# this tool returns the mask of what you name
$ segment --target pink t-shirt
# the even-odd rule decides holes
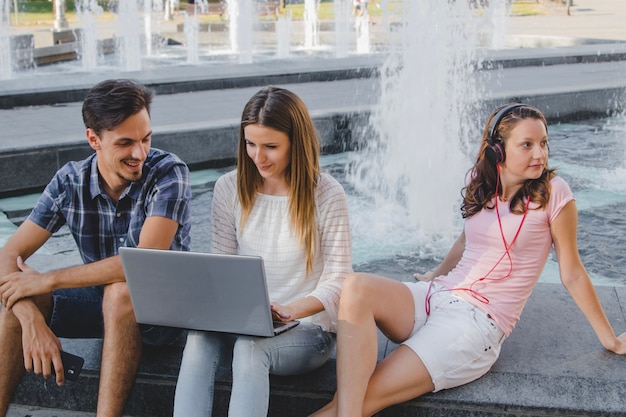
[[[551,192],[549,201],[545,209],[540,210],[536,209],[538,205],[531,203],[520,231],[520,225],[524,215],[511,214],[508,203],[499,202],[498,206],[504,235],[509,247],[519,229],[519,235],[509,250],[510,260],[506,252],[495,208],[490,210],[484,209],[465,221],[466,244],[462,258],[454,269],[446,276],[438,277],[436,281],[451,289],[456,289],[455,294],[489,313],[504,333],[509,335],[518,321],[526,302],[544,267],[552,245],[550,226],[565,205],[575,199],[567,183],[561,177],[556,177],[551,180]]]

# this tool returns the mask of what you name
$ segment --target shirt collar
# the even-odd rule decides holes
[[[107,196],[102,187],[102,180],[98,170],[97,161],[97,154],[94,154],[91,164],[90,175],[90,190],[91,198],[94,199],[99,196]],[[135,200],[139,196],[145,180],[145,163],[144,165],[144,171],[141,178],[135,182],[131,182],[119,198],[121,200],[128,195]]]

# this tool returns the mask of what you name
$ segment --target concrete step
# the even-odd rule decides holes
[[[133,76],[154,89],[157,94],[174,94],[203,91],[242,88],[275,84],[285,84],[309,82],[320,82],[378,77],[381,65],[388,55],[380,53],[342,58],[275,60],[270,63],[236,64],[224,64],[209,66],[166,67],[139,72]],[[571,45],[556,43],[552,46],[503,49],[499,50],[481,49],[477,51],[475,66],[483,70],[608,62],[626,61],[626,42],[591,41],[587,43]],[[122,72],[103,74],[50,73],[32,80],[0,80],[0,109],[9,109],[26,106],[57,105],[63,103],[82,101],[88,89],[97,82],[106,78],[121,78],[129,76]]]
[[[248,65],[218,66],[206,68],[192,66],[161,69],[137,74],[135,78],[160,90],[153,102],[153,145],[175,153],[193,168],[217,166],[232,162],[234,157],[238,122],[243,105],[258,89],[260,85],[273,84],[286,86],[301,96],[307,105],[314,119],[327,152],[349,149],[351,137],[366,140],[369,133],[369,114],[377,109],[381,87],[375,75],[383,61],[383,56],[364,56],[345,59],[287,61],[271,66],[258,64]],[[538,48],[531,51],[503,50],[492,62],[501,62],[496,69],[477,71],[477,83],[484,91],[480,98],[485,113],[499,104],[511,101],[528,102],[542,109],[550,122],[605,116],[610,113],[623,111],[626,104],[626,62],[623,44],[582,45],[576,48]],[[32,104],[26,97],[63,104],[20,107],[0,111],[0,197],[37,191],[41,190],[58,168],[67,161],[83,158],[91,152],[84,138],[84,130],[80,116],[80,101],[89,87],[105,77],[112,77],[117,74],[86,74],[67,76],[56,75],[25,83],[0,81],[0,98],[20,97]],[[599,56],[613,56],[614,60],[598,62]],[[552,62],[548,66],[531,65],[532,62]],[[556,64],[560,62],[581,61],[575,64]]]
[[[476,381],[461,387],[432,394],[389,408],[378,415],[400,417],[463,417],[472,416],[489,417],[550,416],[623,417],[626,413],[626,360],[603,349],[590,326],[562,286],[555,284],[538,284],[513,334],[504,343],[500,359],[488,374]],[[22,407],[39,407],[86,412],[95,411],[98,380],[100,340],[63,340],[64,349],[86,357],[85,369],[77,382],[58,387],[32,375],[25,377],[16,395],[14,405]],[[171,416],[173,398],[182,347],[146,349],[139,376],[126,408],[125,415],[135,417]],[[317,371],[293,377],[271,377],[270,417],[305,416],[329,402],[335,390],[335,361],[331,361]],[[626,331],[626,288],[597,287],[599,297],[616,332]],[[224,358],[216,379],[215,417],[226,415],[231,379],[228,365],[230,358]],[[379,360],[397,347],[379,334]]]

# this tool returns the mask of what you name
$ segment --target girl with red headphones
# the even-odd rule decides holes
[[[313,415],[337,417],[371,415],[387,407],[427,393],[455,387],[477,379],[488,371],[498,358],[501,344],[512,331],[553,247],[558,260],[561,280],[590,323],[604,348],[619,354],[626,354],[626,333],[616,336],[606,316],[587,273],[579,257],[577,245],[577,212],[574,197],[567,183],[548,167],[548,140],[546,119],[537,108],[515,102],[495,110],[486,126],[477,159],[468,180],[461,209],[465,222],[464,229],[443,261],[435,270],[422,275],[416,274],[417,282],[406,282],[360,273],[349,276],[344,283],[340,304],[337,344],[337,392],[333,401]],[[378,364],[376,327],[400,346]]]

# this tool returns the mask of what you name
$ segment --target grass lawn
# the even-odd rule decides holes
[[[517,0],[513,2],[511,10],[511,14],[517,16],[541,15],[546,14],[545,8],[541,3],[536,0]]]

